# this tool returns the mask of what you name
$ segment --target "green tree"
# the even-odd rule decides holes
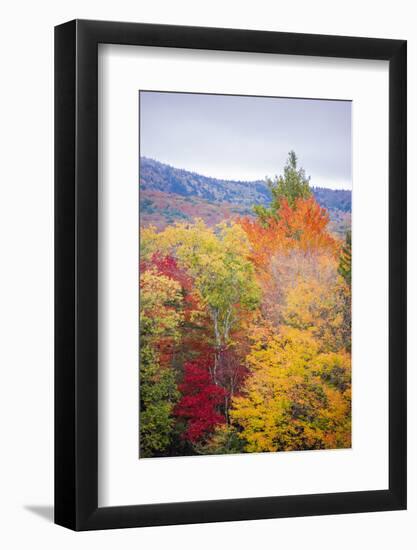
[[[175,376],[175,371],[161,360],[161,349],[164,343],[175,342],[180,336],[179,327],[183,320],[183,314],[181,310],[183,299],[179,283],[159,273],[153,268],[141,272],[140,288],[140,457],[147,457],[163,455],[172,441],[174,426],[173,409],[179,397]]]
[[[338,273],[341,277],[338,294],[343,304],[343,315],[342,334],[344,334],[345,347],[350,353],[351,349],[351,333],[352,297],[351,288],[352,266],[352,256],[351,235],[351,231],[347,231],[344,245],[342,248],[339,259]]]
[[[222,424],[217,426],[214,432],[208,440],[194,444],[194,449],[197,454],[207,455],[220,454],[233,454],[245,452],[245,442],[233,425]]]
[[[143,344],[140,351],[140,451],[140,457],[150,457],[162,455],[171,444],[174,425],[173,408],[179,397],[175,377],[175,372],[167,366],[160,366],[155,352],[149,345]]]
[[[300,198],[305,199],[311,197],[312,193],[309,184],[310,178],[306,176],[305,172],[303,168],[298,168],[297,163],[298,159],[294,151],[290,151],[284,169],[284,174],[274,179],[266,178],[266,181],[270,189],[272,197],[271,205],[267,207],[260,205],[255,205],[254,210],[263,225],[267,225],[271,218],[277,220],[279,219],[279,211],[281,206],[281,202],[284,198],[293,209],[297,199]]]
[[[339,263],[338,272],[349,286],[351,285],[351,265],[352,259],[351,236],[351,231],[347,231],[344,245],[341,251]]]

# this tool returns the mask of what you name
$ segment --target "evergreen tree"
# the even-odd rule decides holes
[[[351,253],[352,255],[351,246],[351,230],[346,233],[345,243],[341,251],[339,263],[338,272],[349,286],[351,285]]]
[[[272,198],[270,207],[266,207],[261,205],[255,205],[254,210],[263,225],[268,225],[268,221],[271,219],[279,220],[279,211],[281,206],[281,202],[284,198],[287,201],[291,208],[295,208],[296,200],[299,198],[305,199],[311,197],[312,193],[309,184],[310,178],[306,177],[304,169],[297,167],[297,157],[294,151],[290,151],[284,169],[284,174],[272,180],[266,177],[266,181],[271,192]]]

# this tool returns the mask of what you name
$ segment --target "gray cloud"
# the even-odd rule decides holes
[[[294,149],[301,165],[311,177],[311,185],[338,188],[351,188],[351,101],[295,99],[156,92],[140,92],[140,154],[182,168],[217,178],[248,180],[259,179],[281,173],[289,150]]]

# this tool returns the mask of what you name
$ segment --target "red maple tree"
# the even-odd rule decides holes
[[[177,417],[181,417],[187,421],[187,426],[185,431],[182,435],[183,438],[191,442],[196,442],[214,430],[215,426],[225,423],[225,417],[218,411],[219,407],[223,402],[226,393],[224,389],[216,385],[211,381],[210,370],[213,364],[213,357],[201,357],[194,361],[187,362],[184,366],[184,376],[183,383],[179,385],[179,389],[182,394],[182,398],[177,405],[174,412]]]

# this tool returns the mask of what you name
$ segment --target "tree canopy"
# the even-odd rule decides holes
[[[291,150],[282,176],[269,181],[273,198],[270,208],[255,206],[256,216],[239,217],[210,226],[200,219],[173,223],[161,229],[152,226],[142,227],[140,245],[140,457],[345,448],[351,446],[351,234],[343,240],[329,230],[329,214],[313,197],[304,171],[298,164],[296,155]]]

